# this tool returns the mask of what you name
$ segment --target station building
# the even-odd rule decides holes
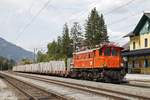
[[[144,13],[142,17],[138,23],[134,30],[125,36],[123,37],[129,37],[130,41],[129,42],[129,49],[123,51],[122,54],[123,57],[125,62],[124,61],[124,65],[128,68],[128,72],[131,73],[135,73],[150,74],[150,13]]]

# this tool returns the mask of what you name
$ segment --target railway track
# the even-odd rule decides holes
[[[110,89],[109,90],[107,89],[102,88],[98,87],[94,87],[80,84],[67,82],[58,80],[43,78],[37,76],[33,76],[28,74],[29,75],[25,74],[21,74],[15,73],[15,74],[23,77],[32,79],[42,81],[49,83],[51,83],[63,86],[72,88],[84,91],[93,93],[99,95],[105,95],[107,97],[114,98],[115,100],[118,99],[116,100],[121,99],[119,100],[128,99],[136,99],[145,100],[149,100],[150,98],[150,97],[145,97],[141,95],[139,95],[128,93],[116,91],[114,91]]]
[[[58,94],[49,92],[39,87],[32,84],[28,83],[24,81],[19,80],[13,77],[9,76],[5,74],[0,73],[0,76],[11,85],[14,87],[26,96],[27,100],[71,100]]]

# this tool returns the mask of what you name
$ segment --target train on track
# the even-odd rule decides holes
[[[122,82],[123,79],[126,74],[125,70],[122,63],[123,63],[123,58],[122,60],[121,52],[123,48],[113,44],[109,43],[105,44],[104,44],[94,49],[87,50],[75,52],[73,53],[73,57],[71,63],[70,62],[66,68],[66,66],[64,61],[54,61],[39,63],[35,64],[23,65],[15,66],[13,67],[13,71],[22,72],[34,73],[39,74],[45,74],[58,76],[74,78],[90,80],[102,81],[107,82]]]

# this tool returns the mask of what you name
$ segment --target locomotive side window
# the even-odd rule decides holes
[[[79,59],[79,55],[77,55],[76,57],[77,61]]]
[[[86,59],[90,58],[89,57],[89,54],[86,54]]]
[[[90,53],[88,53],[88,58],[90,58]]]
[[[110,56],[111,54],[111,49],[110,48],[106,48],[104,51],[104,55],[106,56]]]
[[[99,49],[99,55],[102,56],[102,49]]]
[[[112,56],[118,56],[118,51],[114,48],[112,48]]]
[[[93,53],[91,53],[91,58],[93,58],[95,54],[95,52]]]

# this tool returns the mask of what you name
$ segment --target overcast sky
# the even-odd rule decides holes
[[[28,50],[33,51],[33,48],[41,48],[46,47],[47,43],[57,38],[57,36],[61,35],[63,26],[66,21],[70,27],[71,26],[73,22],[79,22],[82,27],[84,28],[85,21],[90,12],[90,10],[96,7],[99,13],[103,13],[108,30],[108,35],[109,33],[110,40],[118,43],[121,45],[127,42],[128,40],[127,38],[123,38],[121,37],[133,30],[136,24],[137,24],[141,17],[144,11],[149,12],[150,10],[150,0],[5,0],[0,0],[0,37],[1,37],[7,40]],[[47,3],[49,1],[48,5]]]

